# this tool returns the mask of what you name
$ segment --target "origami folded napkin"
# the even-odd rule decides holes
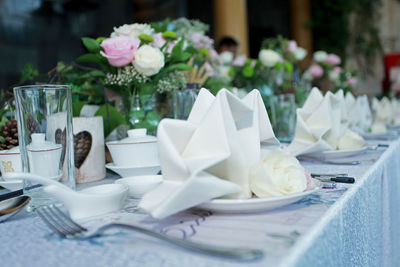
[[[376,98],[373,98],[372,103],[372,108],[374,115],[374,123],[380,123],[385,124],[390,122],[392,118],[393,114],[393,106],[391,102],[387,97],[383,97],[380,101]]]
[[[296,130],[294,139],[288,148],[292,154],[296,156],[299,155],[336,149],[339,138],[341,137],[346,129],[345,125],[346,121],[342,119],[342,112],[346,112],[341,105],[344,105],[343,96],[343,92],[335,95],[328,91],[324,97],[317,88],[313,88],[303,107],[298,109],[297,110],[297,119]]]
[[[372,115],[371,110],[369,104],[368,98],[366,95],[358,96],[356,99],[350,91],[346,95],[345,100],[347,112],[347,117],[349,124],[349,128],[357,132],[363,133],[368,132],[371,126],[372,122]]]
[[[220,197],[241,198],[248,198],[252,196],[249,185],[249,168],[260,160],[260,143],[265,142],[270,145],[280,145],[275,137],[263,102],[259,92],[255,89],[241,100],[225,89],[220,90],[215,98],[207,89],[201,89],[187,121],[167,119],[162,120],[159,125],[157,135],[160,161],[164,182],[158,187],[146,194],[138,205],[155,218],[162,218],[212,199]]]

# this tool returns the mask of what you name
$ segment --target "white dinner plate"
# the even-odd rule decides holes
[[[238,199],[214,199],[199,205],[197,207],[221,213],[252,213],[270,210],[290,204],[298,201],[307,196],[320,190],[321,186],[321,182],[315,179],[312,179],[312,187],[303,192],[282,196],[273,197],[269,198],[264,198]]]
[[[378,140],[390,140],[395,139],[399,136],[395,133],[397,132],[390,131],[389,132],[383,133],[360,133],[360,134],[363,138],[367,140],[371,140],[375,139]]]
[[[126,177],[144,175],[156,175],[161,169],[160,165],[150,166],[137,167],[125,166],[117,166],[113,164],[115,163],[109,163],[105,165],[107,169],[109,169],[115,172],[121,176],[122,177]]]
[[[321,158],[326,160],[333,159],[342,158],[352,156],[363,153],[368,149],[366,146],[356,149],[342,150],[333,150],[320,152],[316,152],[312,153],[304,154],[304,156],[309,157],[317,158]]]

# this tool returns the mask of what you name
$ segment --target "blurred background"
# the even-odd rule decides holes
[[[345,0],[329,1],[307,0],[203,0],[199,1],[179,0],[0,0],[0,88],[7,88],[18,82],[22,67],[29,62],[42,73],[46,73],[60,61],[71,62],[86,51],[80,41],[81,36],[95,37],[108,36],[115,26],[137,22],[160,21],[168,17],[172,19],[183,17],[199,20],[210,25],[209,35],[217,42],[223,36],[229,35],[239,41],[239,51],[253,58],[257,57],[263,39],[280,35],[287,38],[296,40],[298,44],[309,51],[324,50],[340,55],[347,66],[360,71],[363,84],[357,93],[379,94],[386,89],[389,78],[389,68],[393,65],[400,65],[400,0]],[[311,52],[305,62],[311,60]]]

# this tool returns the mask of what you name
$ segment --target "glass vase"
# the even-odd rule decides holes
[[[280,95],[276,95],[271,98],[271,120],[274,132],[279,141],[288,143],[292,141],[294,134],[296,119],[296,113],[295,94],[282,94]]]
[[[174,117],[175,119],[179,119],[186,120],[188,117],[190,113],[194,103],[196,100],[199,93],[199,91],[198,84],[194,83],[188,83],[185,89],[176,91],[173,96]]]
[[[129,118],[130,126],[134,128],[143,128],[147,129],[147,133],[151,135],[155,135],[156,133],[157,127],[161,118],[157,111],[156,99],[154,95],[150,95],[146,94],[147,95],[135,95],[131,100],[131,108],[129,114]]]

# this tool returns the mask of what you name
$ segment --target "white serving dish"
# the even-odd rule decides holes
[[[134,198],[139,198],[143,197],[143,195],[150,191],[162,183],[163,180],[162,175],[142,175],[144,176],[140,176],[128,177],[116,180],[115,183],[119,184],[123,184],[129,188],[129,196],[130,196]]]
[[[321,183],[313,178],[313,184],[310,188],[303,192],[282,196],[266,198],[235,199],[214,199],[199,205],[197,207],[221,213],[252,213],[265,211],[270,210],[290,204],[296,202],[309,195],[316,192],[321,189]]]
[[[132,130],[128,130],[128,137],[119,141],[115,141],[107,142],[106,144],[109,149],[115,165],[118,166],[130,166],[135,167],[148,166],[152,166],[159,165],[158,152],[157,142],[157,138],[153,136],[146,135],[146,129],[134,129]]]
[[[143,175],[156,175],[161,169],[160,165],[148,166],[139,167],[123,166],[117,166],[113,163],[109,163],[105,165],[107,169],[109,169],[113,171],[122,177],[138,176]]]

